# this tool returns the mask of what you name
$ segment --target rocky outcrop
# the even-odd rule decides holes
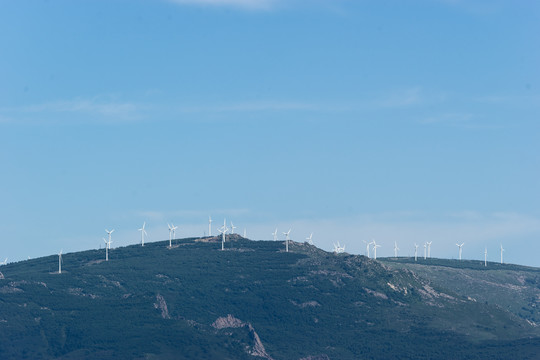
[[[293,300],[290,300],[291,303],[296,306],[303,309],[303,308],[310,307],[315,307],[322,306],[316,301],[311,301],[300,303],[297,302]]]
[[[82,288],[69,288],[68,291],[68,293],[72,295],[86,297],[91,297],[89,298],[94,299],[98,298],[98,296],[93,294],[86,293]]]
[[[445,307],[445,302],[449,301],[453,302],[457,301],[457,299],[447,294],[437,291],[430,286],[426,284],[421,288],[416,289],[423,299],[427,305],[441,308]]]
[[[299,359],[300,360],[330,360],[330,358],[325,354],[320,354],[322,355],[309,356]]]
[[[386,300],[388,299],[388,296],[386,294],[376,291],[367,288],[363,288],[367,293],[376,297]]]
[[[164,298],[161,294],[157,294],[156,297],[156,303],[154,303],[154,308],[159,309],[161,312],[161,317],[164,319],[170,319],[170,316],[168,312],[167,304]]]
[[[251,324],[244,322],[230,314],[225,317],[221,317],[217,319],[212,323],[212,327],[219,330],[229,328],[239,328],[246,327],[249,332],[250,338],[253,342],[253,346],[248,347],[247,351],[250,355],[264,358],[269,360],[273,360],[271,356],[267,353],[261,340],[257,333]]]
[[[221,317],[217,319],[216,320],[212,325],[215,329],[232,328],[237,328],[245,326],[246,324],[240,320],[230,314],[226,316],[228,317]]]
[[[0,293],[5,294],[12,293],[16,293],[23,292],[23,290],[19,288],[10,286],[5,286],[0,288]]]

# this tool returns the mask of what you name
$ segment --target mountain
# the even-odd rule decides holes
[[[234,235],[228,237],[225,251],[221,251],[220,237],[179,239],[171,249],[166,241],[109,250],[109,261],[104,261],[105,249],[63,254],[62,274],[58,274],[58,256],[51,256],[0,266],[0,359],[348,359],[507,359],[511,358],[536,359],[540,346],[540,332],[532,319],[539,317],[536,307],[529,319],[492,301],[483,301],[428,275],[431,265],[424,265],[424,273],[404,263],[372,260],[363,256],[329,253],[307,244],[292,242],[288,254],[284,250],[283,242],[253,241]],[[535,277],[528,276],[522,286],[537,287]]]
[[[532,325],[536,327],[540,322],[540,269],[512,264],[505,264],[472,260],[459,261],[446,259],[420,258],[416,262],[411,258],[385,258],[380,261],[392,269],[411,271],[437,285],[476,301],[492,305],[509,312],[527,321]]]

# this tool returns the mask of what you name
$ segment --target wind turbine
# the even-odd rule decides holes
[[[500,248],[500,252],[501,264],[503,264],[503,253],[505,250],[505,248],[504,250],[501,243]]]
[[[231,234],[234,234],[234,229],[237,228],[232,222],[231,220]]]
[[[381,247],[381,245],[377,245],[374,239],[373,242],[373,248],[374,258],[376,261],[377,255],[376,255],[377,253],[376,251],[378,247]]]
[[[427,245],[427,252],[428,258],[431,258],[430,249],[432,242],[432,241],[426,243]]]
[[[62,248],[59,254],[58,253],[59,257],[59,274],[61,274],[61,270],[62,258]]]
[[[166,224],[168,225],[169,235],[169,248],[173,247],[172,246],[172,240],[173,226],[169,225],[171,224]]]
[[[277,227],[273,233],[272,232],[273,238],[274,239],[272,240],[277,241],[277,231],[278,233]]]
[[[5,260],[0,264],[2,265],[6,265],[7,263],[8,258],[6,256]]]
[[[138,229],[138,231],[141,231],[141,243],[143,247],[144,245],[144,236],[148,234],[146,233],[145,228],[145,223],[144,221],[142,228]]]
[[[484,251],[485,259],[485,267],[487,267],[487,247],[485,247],[485,253]]]
[[[246,228],[244,228],[243,234],[243,238],[247,238],[246,232],[247,234]]]
[[[398,256],[398,250],[400,250],[397,245],[397,242],[395,241],[394,249],[395,257],[396,259]]]
[[[224,222],[222,227],[217,230],[222,234],[222,250],[224,250],[225,235],[228,230],[229,230],[226,225],[226,221],[224,218]]]
[[[425,243],[424,246],[424,261],[427,257],[427,243]]]
[[[104,230],[107,232],[108,236],[108,242],[107,244],[109,245],[107,245],[110,250],[110,243],[112,242],[111,239],[111,234],[115,231],[114,229],[110,231],[106,229]]]
[[[335,254],[339,254],[345,252],[345,246],[341,246],[338,240],[337,245],[335,243],[333,244],[334,248],[334,252]]]
[[[210,238],[212,235],[212,231],[211,226],[212,220],[210,215],[209,217],[209,234]]]
[[[415,245],[415,263],[417,260],[417,254],[418,246],[415,242],[414,247]]]
[[[373,243],[373,241],[368,243],[367,241],[363,240],[363,241],[366,245],[366,255],[369,259],[370,257],[370,245],[374,244]]]
[[[311,233],[309,237],[306,238],[306,239],[308,242],[308,244],[313,245],[313,243],[312,239],[313,233]]]
[[[462,258],[462,247],[464,244],[463,242],[461,245],[456,243],[456,246],[460,247],[459,248],[459,260],[463,259]]]
[[[286,248],[286,252],[288,252],[288,245],[289,237],[291,230],[290,228],[288,232],[283,232],[283,236],[284,234],[286,238],[285,240]]]
[[[110,247],[110,242],[112,242],[112,240],[109,240],[109,242],[103,238],[104,243],[105,241],[106,247],[106,261],[108,261],[108,250]]]

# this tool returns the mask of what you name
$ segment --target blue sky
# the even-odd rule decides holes
[[[316,245],[328,250],[337,239],[352,253],[365,253],[364,239],[380,242],[379,256],[391,256],[395,240],[403,255],[413,255],[415,242],[433,241],[432,256],[457,258],[456,242],[465,242],[463,258],[482,259],[485,246],[491,260],[497,260],[500,243],[506,248],[506,261],[540,267],[540,46],[540,5],[537,1],[423,0],[414,1],[290,0],[158,0],[0,1],[0,164],[0,230],[2,234],[0,257],[14,261],[63,251],[74,251],[99,247],[105,228],[115,228],[113,247],[139,242],[138,229],[146,220],[150,241],[168,239],[167,221],[179,226],[178,237],[203,235],[207,230],[207,217],[211,214],[217,224],[227,218],[253,239],[270,239],[275,226],[281,233],[292,226],[291,238],[302,241],[312,232]]]

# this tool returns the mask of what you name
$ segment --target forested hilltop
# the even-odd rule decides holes
[[[288,254],[281,241],[253,241],[234,235],[228,237],[222,252],[220,237],[178,239],[170,249],[167,241],[110,249],[109,261],[105,261],[105,249],[63,254],[62,274],[58,274],[58,255],[51,256],[0,266],[0,358],[5,359],[368,359],[482,359],[537,358],[540,345],[540,332],[534,321],[540,317],[534,298],[539,290],[539,269],[493,268],[489,274],[481,269],[464,269],[464,262],[453,268],[435,260],[430,264],[411,264],[404,259],[376,261],[362,256],[329,253],[307,244],[291,242]],[[470,287],[463,289],[448,280],[447,269],[463,271],[479,283],[494,282],[498,274],[508,278],[508,271],[523,271],[518,275],[519,305],[530,300],[521,311],[514,305],[505,306],[498,287],[488,286],[474,297]]]

